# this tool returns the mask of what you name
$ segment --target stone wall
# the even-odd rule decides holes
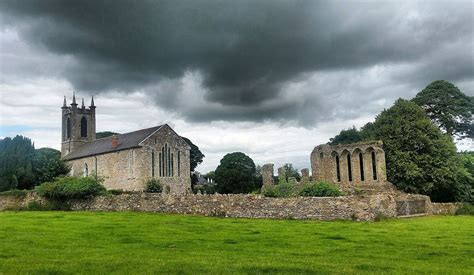
[[[263,188],[269,187],[274,185],[274,165],[272,164],[264,164],[262,168],[262,172]]]
[[[436,215],[451,215],[455,214],[456,211],[459,206],[461,206],[461,204],[457,203],[431,203],[431,214]]]

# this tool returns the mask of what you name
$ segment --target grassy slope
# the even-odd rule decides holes
[[[474,218],[449,216],[385,221],[376,223],[295,221],[291,220],[266,220],[232,219],[140,213],[42,212],[0,212],[0,273],[25,272],[60,273],[159,272],[173,273],[222,272],[258,273],[271,272],[296,273],[327,272],[402,272],[470,273],[474,273]]]

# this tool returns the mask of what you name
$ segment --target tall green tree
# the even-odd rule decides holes
[[[412,101],[421,106],[433,123],[434,123],[451,137],[456,136],[460,138],[474,138],[474,125],[473,121],[474,111],[474,98],[468,96],[461,92],[459,88],[447,81],[442,80],[438,80],[431,83],[414,97]]]
[[[8,137],[4,139],[0,140],[0,191],[2,191],[16,188],[23,189],[29,188],[35,184],[35,176],[33,172],[33,160],[35,153],[34,145],[30,139],[19,135],[16,135],[13,139]]]
[[[359,142],[363,140],[363,138],[361,132],[357,130],[355,126],[351,128],[342,130],[339,134],[332,138],[330,138],[329,144],[332,145],[343,144],[347,144]]]
[[[215,178],[217,185],[217,191],[220,193],[248,193],[256,189],[255,181],[256,171],[256,167],[254,161],[248,156],[240,152],[236,152],[225,155],[221,160],[220,164],[215,171]]]
[[[398,188],[408,192],[430,195],[434,201],[450,201],[467,199],[472,195],[472,191],[467,184],[469,180],[456,152],[456,148],[451,138],[440,131],[428,118],[422,109],[414,103],[400,98],[391,108],[378,115],[372,127],[372,138],[381,139],[384,143],[387,165],[387,176],[389,181],[395,184]]]
[[[194,171],[197,166],[202,163],[203,159],[205,156],[200,150],[198,146],[197,146],[189,139],[185,137],[180,137],[191,147],[190,154],[190,162],[191,172]]]
[[[43,148],[35,150],[32,141],[28,138],[21,136],[17,136],[12,139],[6,138],[0,141],[0,191],[12,189],[30,189],[37,185],[47,181],[51,181],[56,177],[66,175],[69,171],[69,167],[60,157],[60,152],[54,149],[48,148]]]
[[[52,182],[55,178],[59,176],[63,176],[69,173],[70,169],[69,165],[61,159],[61,155],[60,151],[50,148],[40,148],[35,151],[35,155],[33,163],[33,168],[35,175],[36,180],[35,184],[40,184],[46,182]]]

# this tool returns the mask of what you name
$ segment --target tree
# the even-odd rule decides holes
[[[193,143],[189,139],[185,137],[180,137],[191,147],[190,154],[190,162],[191,172],[194,171],[198,164],[201,164],[205,156],[200,150],[198,146],[197,146]]]
[[[292,177],[296,178],[297,181],[299,181],[301,180],[301,176],[298,170],[299,169],[294,168],[291,163],[288,163],[283,166],[285,170],[285,176],[286,182],[288,182],[288,178]]]
[[[12,139],[8,137],[4,139],[0,140],[0,191],[2,191],[17,188],[24,189],[31,188],[35,182],[35,177],[33,171],[33,165],[32,161],[34,157],[35,153],[34,145],[30,139],[19,135],[17,135]]]
[[[363,138],[361,132],[357,130],[355,126],[353,126],[353,127],[346,130],[342,130],[339,134],[332,138],[330,138],[330,140],[329,144],[332,145],[343,144],[347,144],[354,143],[362,141]]]
[[[47,181],[51,181],[56,177],[69,173],[69,168],[64,161],[61,160],[59,151],[49,148],[43,148],[35,150],[33,144],[29,138],[18,135],[12,139],[8,137],[0,141],[0,191],[12,189],[30,189],[37,185]]]
[[[56,177],[65,175],[69,173],[70,168],[65,161],[62,160],[60,151],[50,148],[40,148],[35,151],[35,155],[33,163],[34,170],[36,181],[35,179],[35,184],[40,184],[45,182],[49,182],[53,181]]]
[[[217,191],[220,193],[248,193],[256,189],[255,182],[256,167],[252,159],[243,153],[239,152],[235,152],[226,155],[221,159],[220,164],[215,171],[215,177],[217,185]]]
[[[96,133],[96,137],[97,139],[101,138],[110,137],[108,136],[118,135],[118,133],[113,132],[109,131],[106,131],[102,132],[98,132]]]
[[[474,125],[473,121],[474,111],[474,97],[469,97],[460,91],[458,87],[447,81],[442,80],[438,80],[433,82],[416,95],[416,96],[413,100],[416,104],[423,108],[426,113],[433,123],[452,137],[457,136],[460,138],[474,138]]]
[[[429,195],[435,201],[445,201],[464,200],[472,195],[472,190],[466,184],[469,180],[460,160],[456,153],[456,148],[451,138],[440,131],[428,118],[422,109],[414,103],[400,98],[391,108],[378,115],[372,127],[374,138],[383,140],[386,156],[388,180],[404,191]]]

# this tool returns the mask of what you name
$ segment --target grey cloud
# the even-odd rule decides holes
[[[1,20],[15,28],[27,42],[59,55],[74,57],[76,64],[64,68],[64,76],[77,89],[93,93],[105,92],[110,90],[128,92],[143,90],[152,95],[156,103],[162,107],[177,112],[188,120],[201,122],[217,120],[240,121],[294,121],[301,125],[314,125],[319,121],[337,117],[350,118],[375,111],[380,105],[362,103],[382,97],[377,91],[385,90],[384,98],[394,98],[408,92],[396,90],[402,86],[407,89],[420,89],[431,81],[439,78],[462,81],[472,79],[473,57],[473,18],[471,2],[425,2],[385,3],[314,1],[123,1],[6,1],[0,1],[1,12],[9,20]],[[196,97],[183,98],[180,81],[188,71],[198,71],[202,77],[203,101],[196,100],[196,106],[181,103]],[[374,76],[365,72],[374,65],[405,68],[400,71],[385,71],[386,75]],[[322,75],[321,81],[310,81],[298,89],[288,89],[289,84],[311,75]],[[437,60],[453,65],[449,68],[435,65]],[[361,79],[357,82],[361,74],[368,78]],[[436,58],[439,53],[445,58]]]

